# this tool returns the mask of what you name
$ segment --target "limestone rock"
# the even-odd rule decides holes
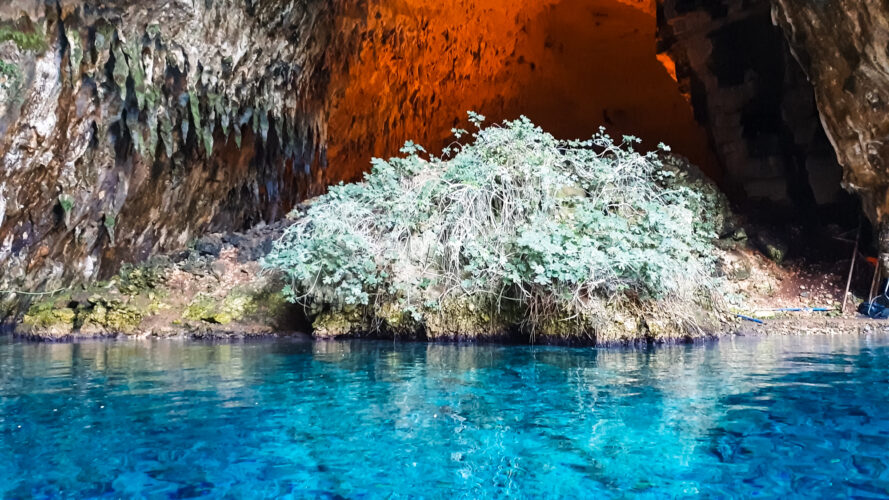
[[[106,278],[123,262],[141,261],[148,256],[181,247],[208,231],[236,229],[263,220],[276,220],[317,185],[303,170],[287,167],[314,162],[325,142],[322,98],[327,78],[323,69],[325,51],[338,49],[329,41],[337,8],[322,0],[168,2],[135,0],[38,2],[31,0],[0,1],[0,288],[7,290],[51,289]],[[0,310],[8,310],[21,298],[6,294]]]
[[[883,223],[889,211],[889,121],[886,117],[889,110],[889,12],[885,2],[869,0],[773,0],[772,18],[783,30],[795,56],[805,70],[814,87],[821,117],[840,162],[845,168],[844,185],[862,196],[867,214],[874,223]]]

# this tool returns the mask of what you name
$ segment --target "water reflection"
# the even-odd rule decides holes
[[[158,495],[162,496],[243,495],[378,496],[392,492],[431,496],[666,496],[804,496],[889,495],[889,399],[889,339],[878,337],[824,337],[727,340],[712,344],[641,349],[584,349],[375,342],[314,342],[290,340],[206,344],[163,341],[32,344],[0,340],[0,487],[0,497]]]

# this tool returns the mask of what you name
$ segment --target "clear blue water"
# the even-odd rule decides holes
[[[270,341],[228,344],[166,341],[35,344],[0,339],[0,497],[346,497],[350,498],[611,497],[889,497],[889,337],[822,337],[725,340],[714,344],[641,350],[342,342]]]

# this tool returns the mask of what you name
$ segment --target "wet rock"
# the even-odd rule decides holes
[[[222,239],[219,235],[212,234],[201,238],[195,243],[194,248],[197,251],[206,256],[219,257],[220,254],[223,248],[224,243]]]
[[[770,259],[776,263],[781,264],[785,259],[788,249],[786,242],[785,242],[771,233],[763,232],[756,235],[756,243],[760,250]]]

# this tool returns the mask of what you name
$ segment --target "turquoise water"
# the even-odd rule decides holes
[[[315,497],[337,498],[620,497],[889,497],[889,337],[824,337],[740,339],[704,345],[652,348],[647,350],[404,344],[385,342],[313,342],[290,340],[227,344],[166,341],[35,344],[0,339],[0,497]]]

